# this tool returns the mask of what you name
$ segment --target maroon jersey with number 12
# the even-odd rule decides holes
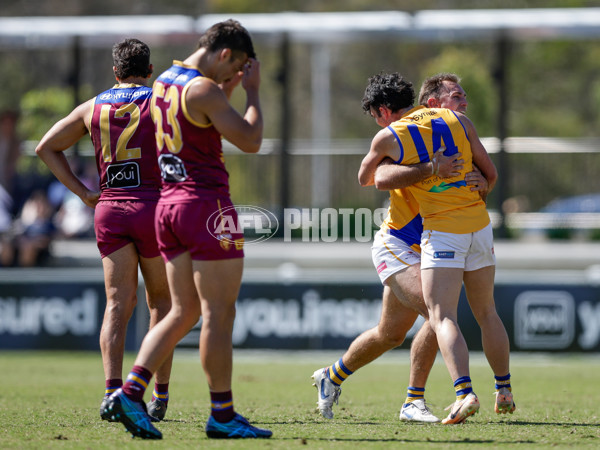
[[[100,178],[101,200],[157,200],[159,196],[160,178],[156,153],[156,144],[153,124],[150,112],[152,89],[148,87],[134,84],[120,84],[96,96],[94,102],[90,124],[91,137],[95,150],[96,162]]]

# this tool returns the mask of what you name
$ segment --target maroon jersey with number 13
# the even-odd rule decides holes
[[[229,181],[223,158],[221,136],[213,125],[197,123],[188,113],[185,98],[187,90],[193,81],[203,76],[196,68],[187,66],[176,60],[172,67],[159,76],[153,85],[154,95],[153,117],[155,121],[157,150],[159,154],[159,162],[162,178],[162,189],[159,203],[188,203],[199,199],[220,198],[229,198]]]

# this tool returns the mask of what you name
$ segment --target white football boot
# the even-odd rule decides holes
[[[314,372],[312,378],[314,381],[313,386],[317,387],[318,395],[318,403],[317,401],[318,408],[322,416],[327,419],[332,419],[334,415],[332,408],[334,402],[338,405],[338,400],[341,393],[341,387],[337,386],[331,382],[327,375],[327,368],[321,368]]]
[[[401,421],[421,422],[430,423],[436,423],[440,422],[440,419],[434,415],[428,407],[424,399],[419,399],[409,403],[403,404],[399,417]]]

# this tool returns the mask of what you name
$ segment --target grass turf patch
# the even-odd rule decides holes
[[[494,448],[517,444],[524,448],[598,448],[600,444],[600,384],[598,380],[600,361],[596,354],[572,356],[514,355],[511,365],[512,382],[517,410],[513,415],[498,416],[493,412],[494,398],[493,375],[482,356],[474,355],[471,361],[471,378],[481,403],[481,411],[461,426],[403,423],[398,420],[399,409],[405,397],[408,380],[408,354],[404,351],[395,351],[356,372],[344,383],[339,405],[334,406],[335,419],[325,420],[316,411],[316,391],[310,378],[315,369],[335,362],[342,353],[275,353],[235,352],[233,390],[236,410],[258,426],[272,429],[273,437],[268,440],[209,440],[203,431],[210,410],[208,388],[196,353],[177,349],[170,387],[170,400],[166,420],[156,425],[163,433],[163,441],[154,442],[132,439],[121,424],[101,421],[98,414],[104,386],[100,352],[0,352],[3,388],[0,392],[0,447],[4,449],[78,448],[135,449],[158,445],[162,448],[230,448],[243,449],[266,448],[321,448],[325,449],[388,448],[402,444],[410,448]],[[445,417],[444,407],[454,402],[454,394],[451,381],[442,360],[438,357],[426,389],[426,398],[437,417]],[[134,355],[128,354],[124,366],[126,371],[132,366]]]

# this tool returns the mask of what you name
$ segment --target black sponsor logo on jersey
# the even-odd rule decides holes
[[[414,114],[411,116],[405,117],[409,120],[413,122],[422,120],[428,116],[434,116],[439,113],[435,110],[432,110],[428,111],[424,111],[420,113],[416,114]]]
[[[164,180],[168,182],[181,182],[187,179],[187,175],[183,161],[178,157],[174,155],[167,154],[159,156],[159,166],[161,171],[161,175]]]
[[[106,169],[107,181],[107,188],[131,188],[140,186],[141,183],[140,178],[139,167],[136,162],[127,162],[129,163],[117,164],[112,164]]]

